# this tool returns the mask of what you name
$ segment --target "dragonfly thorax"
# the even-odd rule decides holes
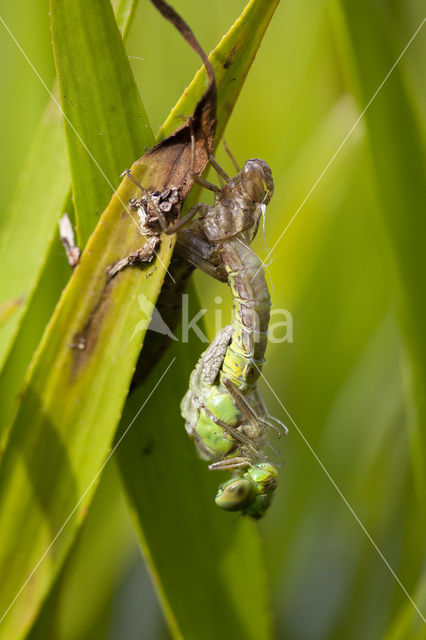
[[[202,231],[208,241],[215,244],[220,244],[238,236],[246,242],[250,243],[256,234],[261,216],[274,191],[274,185],[270,169],[264,160],[252,159],[247,161],[237,175],[227,183],[215,197],[215,205],[207,208],[200,220]]]

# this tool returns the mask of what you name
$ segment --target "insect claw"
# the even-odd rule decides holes
[[[223,139],[222,137],[222,141],[226,152],[230,158],[235,167],[237,172],[241,171],[240,170],[240,168],[235,158],[227,144],[224,137]]]
[[[186,124],[191,119],[190,116],[186,116],[182,113],[175,116],[176,119],[182,119]]]
[[[127,176],[141,191],[145,194],[147,193],[146,189],[134,178],[132,174],[130,169],[125,169],[121,176]]]
[[[272,416],[270,416],[271,420],[275,421],[278,425],[279,424],[282,429],[282,431],[280,431],[280,437],[283,435],[288,435],[288,429],[284,423],[279,420],[279,419]]]
[[[216,160],[212,154],[210,154],[209,157],[209,161],[220,177],[227,183],[230,181],[230,177],[219,164]]]
[[[275,456],[277,456],[281,453],[279,451],[271,442],[267,441],[265,443],[273,452]]]

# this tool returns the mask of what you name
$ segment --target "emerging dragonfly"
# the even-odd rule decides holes
[[[195,212],[201,215],[179,239],[180,251],[191,262],[222,279],[221,269],[225,270],[233,298],[233,323],[219,332],[215,339],[202,356],[191,376],[189,388],[181,404],[181,411],[186,423],[187,432],[195,441],[201,457],[212,460],[209,469],[227,469],[233,472],[232,478],[220,486],[215,503],[226,510],[238,511],[257,519],[263,516],[268,507],[277,484],[278,472],[264,454],[266,432],[269,427],[281,434],[287,428],[269,415],[257,386],[266,348],[270,309],[270,298],[262,264],[249,246],[257,231],[260,219],[273,193],[274,186],[270,170],[263,160],[253,159],[247,161],[241,171],[231,180],[215,161],[211,162],[225,182],[223,189],[201,180],[202,185],[215,191],[215,202],[213,206],[202,204],[196,206],[186,217]],[[211,254],[206,264],[199,251],[200,238],[208,243]]]
[[[201,358],[191,376],[189,389],[182,402],[181,409],[189,435],[194,439],[201,457],[212,461],[209,468],[232,470],[233,477],[220,488],[215,502],[222,508],[242,512],[255,518],[263,517],[277,484],[278,473],[264,453],[266,429],[273,428],[280,434],[287,429],[280,422],[269,415],[256,385],[264,362],[270,311],[270,298],[262,264],[249,246],[257,232],[260,220],[273,194],[274,187],[270,169],[264,161],[259,159],[248,160],[232,180],[211,156],[209,160],[225,184],[219,187],[194,175],[194,180],[215,193],[214,205],[197,204],[180,220],[168,226],[164,222],[164,214],[158,204],[161,194],[144,194],[139,201],[133,203],[150,234],[162,229],[168,233],[178,232],[177,252],[179,256],[214,277],[229,283],[233,298],[233,324],[221,331]],[[197,213],[199,218],[183,229]],[[177,289],[182,289],[184,285],[178,283]]]

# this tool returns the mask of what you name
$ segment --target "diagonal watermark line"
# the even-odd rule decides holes
[[[115,452],[134,423],[169,370],[176,359],[176,356],[171,361],[145,400],[109,454],[78,501],[43,554],[29,575],[27,579],[17,593],[15,597],[7,608],[0,619],[0,624],[4,619],[43,561],[59,537],[73,515],[105,467],[112,456]]]
[[[293,419],[268,381],[255,362],[251,360],[272,393],[306,445],[320,466],[330,482],[336,490],[346,506],[361,528],[383,561],[398,584],[413,606],[426,625],[426,619],[412,598],[372,537],[362,522],[359,517],[338,486],[300,429]]]
[[[67,122],[93,162],[122,205],[142,236],[143,236],[138,223],[126,205],[116,191],[113,185],[110,181],[100,165],[91,152],[71,121],[65,113],[62,108],[36,68],[33,64],[20,44],[2,17],[0,15],[0,21],[35,74],[61,113],[63,117]],[[155,255],[165,269],[171,279],[175,284],[175,280],[164,264],[160,257],[154,250]]]
[[[315,190],[325,174],[334,161],[373,102],[396,67],[424,25],[426,18],[424,18],[405,46],[401,53],[387,73],[385,77],[378,87],[361,113],[358,117],[325,167],[296,211],[265,258],[258,270],[264,267],[274,250],[285,234],[311,195]],[[257,275],[257,271],[252,279]]]

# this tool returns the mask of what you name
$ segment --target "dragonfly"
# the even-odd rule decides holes
[[[181,220],[166,226],[163,213],[170,210],[168,202],[161,208],[163,202],[169,197],[168,193],[143,194],[138,202],[133,203],[145,225],[154,233],[160,229],[169,233],[178,232],[177,246],[178,264],[183,270],[184,277],[176,281],[175,292],[184,288],[183,280],[191,273],[188,263],[227,283],[230,287],[233,299],[233,323],[221,331],[200,359],[190,377],[189,388],[181,404],[181,411],[188,434],[195,442],[200,456],[211,461],[210,470],[230,470],[233,476],[219,488],[215,503],[226,510],[239,511],[256,519],[261,518],[269,507],[278,479],[278,471],[264,453],[267,429],[272,428],[281,433],[287,431],[283,424],[269,415],[257,386],[265,355],[271,302],[262,264],[250,247],[274,190],[271,172],[265,161],[258,159],[248,160],[232,179],[228,176],[212,156],[210,161],[224,184],[220,187],[194,175],[194,181],[215,192],[214,205],[196,204]],[[168,291],[166,297],[169,307],[159,309],[162,315],[175,308],[172,292]]]
[[[188,434],[195,441],[200,457],[211,461],[210,470],[230,470],[233,476],[220,486],[215,501],[218,506],[229,511],[239,511],[255,519],[262,518],[269,506],[278,481],[278,471],[265,454],[267,429],[274,429],[280,435],[287,432],[286,427],[278,420],[270,416],[257,385],[265,357],[271,301],[262,263],[250,247],[274,190],[271,172],[265,161],[258,159],[248,160],[232,180],[215,161],[210,160],[224,184],[221,188],[202,180],[201,185],[215,191],[214,205],[198,204],[183,218],[183,225],[192,214],[200,215],[186,231],[178,235],[179,253],[196,266],[222,280],[224,272],[233,297],[233,311],[232,324],[222,329],[201,357],[190,377],[189,388],[181,403],[181,411]]]
[[[177,233],[177,267],[183,271],[181,276],[165,295],[167,303],[163,309],[160,297],[156,305],[163,317],[176,310],[175,291],[182,291],[194,266],[214,277],[229,284],[233,300],[232,325],[222,330],[200,359],[190,378],[189,388],[181,404],[181,411],[189,435],[195,441],[199,454],[210,461],[210,470],[230,470],[233,476],[219,488],[215,503],[226,510],[239,511],[256,519],[261,518],[269,507],[278,479],[278,471],[265,454],[267,429],[274,429],[280,435],[288,430],[280,421],[270,416],[258,389],[257,384],[265,359],[271,303],[263,265],[250,247],[275,188],[270,169],[263,159],[249,159],[232,179],[211,155],[210,160],[222,183],[220,187],[194,174],[193,180],[214,193],[214,205],[198,203],[176,222],[166,223],[165,214],[172,211],[174,202],[178,202],[178,193],[171,191],[150,193],[142,188],[142,197],[130,204],[138,212],[143,232],[154,237],[162,231],[168,234]]]

